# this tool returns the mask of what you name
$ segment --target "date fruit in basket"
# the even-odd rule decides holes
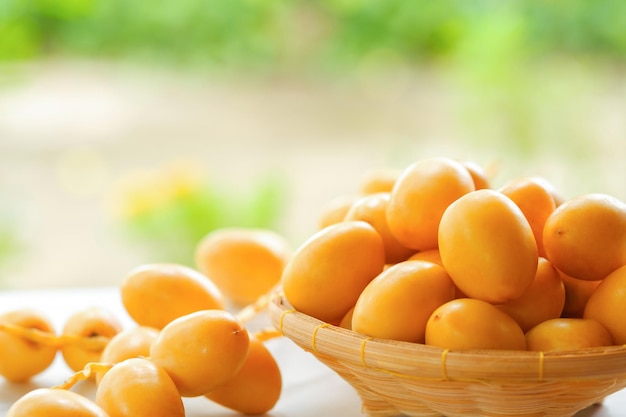
[[[196,245],[195,260],[198,270],[211,279],[228,299],[239,305],[246,305],[252,303],[261,296],[269,292],[280,280],[283,269],[292,252],[290,245],[282,235],[267,229],[235,228],[220,228],[209,233]]]
[[[427,321],[435,309],[454,298],[455,292],[455,286],[443,267],[430,262],[414,260],[401,262],[389,267],[368,284],[361,294],[354,308],[352,319],[352,329],[360,333],[374,337],[420,343],[424,343],[425,330]]]
[[[547,256],[555,267],[574,278],[589,280],[602,280],[609,274],[621,266],[626,264],[626,204],[615,197],[599,193],[592,193],[579,196],[566,201],[557,208],[546,221],[543,233],[543,241]]]
[[[363,221],[345,221],[327,227],[314,234],[298,248],[286,266],[282,278],[282,286],[286,297],[297,310],[326,322],[339,322],[348,311],[356,302],[360,294],[369,282],[384,269],[384,245],[379,233],[368,223]]]
[[[426,328],[426,344],[452,350],[491,349],[526,350],[525,334],[515,320],[492,304],[478,299],[463,298],[454,300],[444,304],[435,310],[429,319]]]
[[[223,406],[244,414],[263,414],[271,410],[279,399],[282,388],[282,378],[280,369],[272,354],[262,341],[251,337],[248,355],[245,362],[239,371],[229,381],[204,395],[209,399]]]
[[[487,173],[483,167],[474,161],[468,160],[461,160],[460,163],[467,169],[471,176],[476,190],[481,189],[490,188],[490,182]]]
[[[354,311],[354,307],[353,307],[346,313],[338,324],[338,326],[349,330],[352,330],[352,320]]]
[[[539,257],[536,275],[530,287],[525,291],[523,295],[504,304],[498,305],[498,307],[507,313],[519,323],[523,331],[527,331],[536,325],[546,320],[560,317],[562,313],[565,302],[565,287],[559,273],[551,264],[547,259]]]
[[[626,312],[626,266],[600,281],[582,281],[561,272],[542,230],[569,204],[543,179],[535,177],[515,179],[500,189],[490,189],[487,177],[474,176],[469,165],[440,158],[416,162],[400,174],[390,193],[386,213],[389,232],[404,246],[417,251],[404,260],[391,263],[365,287],[353,309],[347,308],[343,316],[318,314],[306,304],[311,299],[332,300],[317,309],[324,310],[343,298],[335,292],[342,275],[327,274],[327,262],[335,262],[336,251],[319,252],[321,256],[309,256],[300,265],[299,271],[306,271],[306,278],[292,280],[292,289],[276,297],[270,310],[274,324],[287,336],[351,383],[363,399],[363,412],[374,415],[480,415],[569,416],[623,388],[625,383],[623,365],[625,341],[612,340],[610,326],[618,335]],[[452,278],[452,299],[438,306],[427,319],[424,340],[406,335],[422,312],[409,311],[426,304],[423,297],[431,288],[413,292],[413,282],[400,272],[412,262],[437,265]],[[597,256],[603,264],[609,257],[618,259],[612,270],[624,264],[626,230],[613,213],[602,220],[614,223],[612,233],[603,232],[609,240],[588,249],[584,246],[598,243],[589,229],[602,222],[590,216],[580,216],[577,221],[586,224],[576,239],[583,256]],[[549,328],[552,320],[564,320],[563,315],[581,315],[587,303],[587,309],[567,332]],[[527,347],[525,329],[530,334],[556,337],[565,345],[549,343]],[[428,244],[428,230],[436,230],[437,242]],[[556,259],[578,256],[563,249]],[[467,184],[468,172],[473,184],[460,193],[460,184]],[[309,280],[319,270],[325,279]],[[585,319],[593,309],[596,321]],[[550,351],[568,349],[568,354]],[[388,339],[406,341],[392,343]]]
[[[29,341],[19,336],[0,330],[0,375],[12,382],[24,382],[48,368],[55,358],[57,351],[56,347]],[[29,329],[35,329],[43,332],[54,333],[52,323],[41,312],[30,309],[21,309],[0,314],[0,324],[17,325]]]
[[[385,192],[381,192],[365,196],[357,200],[350,208],[346,214],[344,220],[348,221],[361,220],[371,224],[378,232],[383,240],[385,255],[385,263],[392,264],[405,260],[416,251],[415,250],[404,246],[391,234],[387,223],[386,210],[390,198],[390,194]]]
[[[537,245],[530,226],[519,207],[508,197],[494,190],[482,189],[466,194],[448,206],[441,219],[439,230],[439,250],[444,267],[460,290],[469,297],[479,299],[496,304],[504,303],[521,296],[530,286],[535,277],[538,261]]]
[[[345,216],[353,204],[363,196],[356,194],[351,194],[349,195],[341,195],[330,200],[322,207],[317,224],[319,230],[331,225],[344,221]]]
[[[559,272],[564,285],[566,295],[562,313],[562,317],[579,318],[583,317],[585,307],[589,299],[597,287],[602,281],[590,281],[573,278],[560,271]]]
[[[391,192],[398,178],[402,174],[402,170],[394,169],[376,169],[368,172],[364,175],[358,188],[361,195],[367,195],[384,192]]]
[[[407,260],[420,260],[434,263],[438,265],[443,267],[443,263],[441,259],[440,253],[438,248],[436,249],[430,249],[422,251],[419,251],[410,256]],[[455,287],[455,298],[465,298],[467,297],[454,283]]]
[[[613,340],[607,329],[596,320],[579,318],[555,318],[543,322],[529,330],[526,334],[527,350],[548,352],[551,351],[576,350],[591,347],[597,347],[610,346],[614,344]]]
[[[82,395],[65,389],[59,389],[39,388],[29,392],[12,404],[5,417],[41,417],[62,416],[85,417],[112,417],[95,403]]]
[[[586,305],[583,316],[584,318],[595,319],[607,328],[615,343],[622,345],[626,344],[626,327],[623,320],[626,316],[626,264],[607,276],[597,287],[590,297]]]
[[[419,251],[411,255],[407,260],[421,260],[431,262],[441,266],[443,266],[440,254],[439,249],[428,249],[430,250]]]
[[[498,190],[513,200],[522,211],[529,223],[536,241],[539,256],[546,257],[545,253],[542,234],[545,223],[548,218],[556,208],[556,202],[554,196],[554,187],[546,180],[540,177],[524,177],[511,180]]]
[[[176,385],[181,396],[188,397],[201,396],[226,382],[236,374],[243,364],[247,356],[249,347],[249,337],[248,332],[233,315],[223,310],[205,310],[192,313],[178,318],[169,323],[162,329],[150,347],[150,357],[155,364],[165,369]]]
[[[390,199],[387,209],[387,220],[390,231],[401,244],[412,249],[421,250],[436,248],[438,244],[438,230],[441,217],[448,205],[463,195],[475,190],[473,178],[465,167],[460,163],[450,158],[439,157],[420,160],[414,163],[405,169],[396,182],[391,192]]]
[[[131,358],[114,365],[103,377],[96,391],[95,401],[111,417],[158,416],[184,417],[185,413],[182,400],[174,383],[167,372],[148,359],[142,358]]]
[[[122,325],[116,316],[109,310],[101,307],[94,306],[74,313],[68,318],[61,333],[65,336],[84,338],[89,338],[100,337],[111,338],[117,334],[123,329]],[[79,343],[66,343],[61,348],[62,357],[68,366],[74,371],[80,371],[88,362],[98,362],[100,358],[105,345],[98,349],[94,349]]]
[[[145,264],[135,268],[126,276],[120,286],[121,299],[125,309],[133,320],[140,325],[160,329],[174,319],[196,311],[208,309],[224,309],[226,306],[223,294],[211,280],[197,270],[182,265],[166,263]]]

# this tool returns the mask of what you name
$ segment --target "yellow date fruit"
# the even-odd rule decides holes
[[[282,376],[278,365],[269,349],[259,340],[251,338],[248,355],[242,367],[229,381],[206,394],[207,398],[223,406],[244,414],[263,414],[271,410],[280,398],[282,387]]]
[[[455,292],[454,284],[444,269],[440,266],[430,262],[413,260],[401,262],[388,268],[373,280],[369,284],[363,291],[354,308],[352,319],[352,330],[369,336],[411,342],[424,343],[425,330],[427,321],[435,309],[454,298]]]
[[[148,357],[150,352],[150,348],[153,342],[159,334],[158,330],[153,328],[142,326],[138,326],[123,330],[112,337],[102,352],[100,362],[113,364],[118,363],[126,359],[137,357]],[[99,383],[104,373],[97,372],[96,375],[96,383]]]
[[[624,317],[626,317],[626,264],[607,276],[596,288],[587,301],[583,315],[584,318],[593,319],[601,323],[610,333],[615,343],[621,345],[626,344],[626,327],[624,324]]]
[[[168,263],[146,264],[135,268],[129,273],[120,286],[121,299],[124,307],[133,320],[139,325],[160,329],[173,320],[179,317],[196,311],[208,309],[222,309],[226,307],[223,295],[214,283],[207,277],[195,269],[181,265]]]
[[[521,296],[530,286],[535,276],[538,264],[538,250],[532,230],[523,213],[513,201],[501,193],[488,189],[481,189],[464,195],[449,206],[443,214],[439,230],[439,250],[443,265],[461,292],[472,298],[483,300],[493,304],[501,304]]]
[[[613,345],[613,340],[607,329],[597,321],[591,319],[577,318],[556,318],[542,322],[531,329],[526,333],[527,349],[534,351],[541,351],[545,352],[556,351],[576,350],[591,347],[596,347],[609,346]]]
[[[108,417],[112,417],[94,402],[75,392],[63,389],[37,388],[27,393],[12,404],[5,417]]]
[[[606,194],[594,193],[579,196],[564,202],[553,211],[546,221],[543,231],[543,242],[547,257],[557,269],[574,278],[586,280],[602,280],[609,274],[621,266],[626,264],[626,203]]]
[[[582,280],[570,277],[559,270],[559,272],[565,288],[565,302],[562,314],[563,317],[578,318],[582,318],[588,300],[601,282],[601,280],[594,281]]]
[[[185,417],[184,405],[175,385],[167,372],[148,359],[142,358],[130,358],[116,364],[104,374],[97,388],[95,400],[98,405],[108,413],[110,417],[161,416]]]
[[[225,296],[236,305],[246,305],[251,303],[268,292],[279,283],[284,267],[292,252],[289,244],[285,238],[277,233],[267,229],[245,228],[222,228],[209,233],[196,245],[195,260],[198,270],[211,279]]]
[[[513,350],[526,350],[525,335],[518,323],[511,317],[493,305],[481,300],[466,298],[454,300],[444,304],[435,310],[427,322],[425,339],[426,344],[452,350],[496,349]]]
[[[285,296],[294,308],[306,314],[327,322],[339,322],[356,302],[361,292],[371,280],[383,270],[385,264],[384,245],[381,236],[369,223],[362,221],[346,221],[326,227],[314,234],[298,248],[286,266],[282,278],[282,284]]]
[[[388,227],[394,237],[404,246],[417,250],[423,250],[437,248],[439,223],[443,213],[452,202],[475,189],[474,181],[468,170],[460,163],[450,158],[438,157],[417,161],[405,169],[397,180],[391,192],[387,212]]]
[[[543,244],[543,231],[546,220],[556,208],[556,204],[553,194],[553,186],[543,178],[539,177],[522,177],[510,181],[498,190],[513,200],[523,212],[529,223],[534,234],[540,256],[545,257],[545,252]]]
[[[29,341],[15,334],[0,329],[0,375],[12,382],[24,382],[48,368],[55,358],[57,350],[55,346]],[[0,317],[0,325],[12,325],[27,329],[32,329],[51,334],[55,333],[51,322],[40,312],[32,309],[24,308],[3,313]]]
[[[565,287],[559,273],[546,258],[539,258],[538,266],[536,275],[531,285],[523,295],[504,304],[497,306],[515,319],[520,325],[524,333],[540,323],[547,320],[557,318],[561,316],[565,303]]]
[[[111,311],[102,307],[95,306],[75,312],[68,318],[61,333],[66,336],[73,336],[86,339],[98,336],[104,337],[110,339],[123,330],[121,323]],[[70,343],[64,344],[61,348],[61,353],[64,360],[69,367],[76,372],[82,370],[87,363],[100,361],[102,353],[106,345],[96,349],[91,346],[78,342],[80,343]]]
[[[179,317],[165,326],[151,345],[149,357],[169,374],[183,397],[201,396],[225,383],[235,375],[244,363],[249,350],[249,336],[245,327],[231,314],[223,310],[203,310]]]
[[[405,260],[416,251],[406,247],[399,242],[390,232],[387,222],[386,211],[389,201],[389,193],[375,193],[363,197],[355,202],[347,213],[344,220],[348,221],[361,220],[371,224],[379,233],[383,240],[385,255],[385,263],[392,264]]]

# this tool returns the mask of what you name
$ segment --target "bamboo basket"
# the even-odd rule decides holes
[[[354,387],[362,400],[363,412],[369,416],[381,417],[401,415],[420,417],[517,416],[573,416],[576,412],[602,401],[604,397],[626,387],[626,346],[584,349],[579,351],[546,353],[525,351],[452,351],[420,344],[371,338],[349,330],[323,322],[294,310],[282,294],[274,294],[269,309],[272,324],[285,336],[333,370]]]

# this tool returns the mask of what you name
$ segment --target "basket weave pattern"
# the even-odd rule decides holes
[[[273,325],[287,337],[333,370],[356,389],[363,402],[363,412],[370,416],[381,417],[401,415],[420,417],[442,416],[455,417],[482,416],[570,417],[579,411],[626,387],[626,347],[591,348],[572,352],[550,353],[519,351],[486,351],[456,352],[425,345],[371,338],[349,330],[333,326],[294,310],[281,294],[276,294],[271,301],[269,310]]]

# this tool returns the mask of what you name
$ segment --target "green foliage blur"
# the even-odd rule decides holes
[[[395,65],[412,65],[452,57],[465,48],[468,40],[479,40],[484,49],[511,47],[519,54],[534,59],[556,55],[576,55],[623,61],[626,54],[626,3],[619,0],[595,2],[583,0],[445,0],[436,1],[378,0],[175,0],[0,0],[0,60],[19,60],[59,54],[114,58],[148,59],[175,64],[199,64],[228,69],[310,70],[343,68],[375,61]]]
[[[4,265],[15,253],[17,244],[16,243],[15,231],[6,224],[3,221],[0,225],[0,267],[4,266]]]
[[[193,161],[176,161],[149,171],[125,172],[117,186],[112,188],[111,201],[117,225],[121,227],[122,234],[138,247],[145,249],[148,255],[156,261],[175,262],[194,266],[195,247],[205,235],[219,228],[231,227],[246,228],[278,229],[285,202],[287,188],[282,178],[277,175],[268,173],[258,176],[248,184],[234,186],[220,177],[210,178],[199,170]]]
[[[204,236],[214,230],[227,227],[248,228],[257,228],[275,230],[279,228],[279,222],[284,206],[284,184],[277,179],[268,177],[249,187],[227,190],[211,185],[200,188],[186,195],[174,198],[163,205],[123,219],[120,225],[124,227],[124,233],[134,244],[147,250],[150,257],[156,261],[180,263],[191,266],[195,265],[195,250],[197,245]]]
[[[15,207],[9,203],[8,198],[0,193],[0,272],[12,264],[21,253],[23,248],[22,234],[19,229],[21,225],[19,218],[15,212]],[[2,274],[0,274],[1,281]]]

